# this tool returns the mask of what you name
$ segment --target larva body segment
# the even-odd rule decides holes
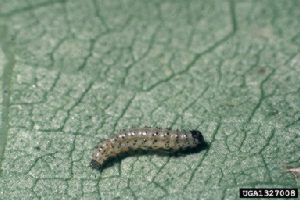
[[[286,170],[294,175],[294,176],[299,178],[300,176],[300,167],[296,167],[298,168],[290,168]]]
[[[134,129],[130,129],[125,131],[121,131],[119,134],[112,137],[104,141],[97,146],[94,151],[92,156],[91,167],[101,169],[107,160],[111,158],[130,151],[139,150],[162,150],[167,151],[174,152],[187,149],[191,149],[195,148],[200,145],[202,141],[201,137],[202,137],[199,131],[183,131],[167,129],[155,128],[138,128]]]

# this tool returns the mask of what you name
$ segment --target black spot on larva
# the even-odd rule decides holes
[[[165,146],[168,150],[169,146],[169,141],[167,141],[165,145]]]
[[[179,140],[179,136],[178,135],[174,136],[176,137],[176,142],[177,144]]]
[[[143,155],[147,155],[158,154],[162,156],[183,156],[190,153],[196,153],[208,147],[208,145],[205,141],[200,131],[197,130],[185,131],[166,129],[150,128],[140,128],[138,129],[130,129],[126,131],[122,131],[120,135],[116,135],[109,139],[104,141],[98,145],[93,154],[92,159],[90,166],[95,169],[102,169],[113,164],[116,160],[118,161],[126,156],[131,155],[136,156]]]

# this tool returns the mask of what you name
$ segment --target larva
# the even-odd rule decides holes
[[[291,173],[296,177],[300,177],[300,167],[296,168],[290,168],[286,170]]]
[[[183,150],[191,149],[195,149],[200,146],[203,142],[203,138],[200,132],[195,130],[189,131],[184,131],[167,129],[159,128],[134,128],[136,129],[123,130],[118,134],[98,144],[95,149],[92,155],[92,160],[90,166],[97,169],[102,169],[106,162],[110,159],[124,153],[137,150],[151,150],[149,151],[161,150],[171,152],[177,152]]]

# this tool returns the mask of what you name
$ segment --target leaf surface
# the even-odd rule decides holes
[[[238,199],[240,187],[300,187],[299,180],[286,171],[286,167],[299,167],[300,135],[300,62],[299,1],[260,1],[155,1],[41,0],[15,1],[2,0],[0,4],[0,40],[1,44],[0,59],[1,90],[0,105],[1,119],[0,150],[1,166],[0,199],[168,199]],[[119,160],[101,173],[88,167],[93,147],[101,140],[124,128],[145,126],[200,130],[210,147],[200,152],[180,157],[169,157],[157,155],[130,156]]]

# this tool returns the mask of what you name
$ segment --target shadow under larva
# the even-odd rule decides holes
[[[188,155],[186,154],[196,153],[208,148],[208,144],[205,142],[203,137],[200,131],[196,130],[174,130],[166,128],[136,128],[120,131],[119,134],[115,135],[110,138],[105,140],[97,145],[92,155],[92,159],[90,165],[93,168],[101,171],[103,169],[107,167],[112,166],[115,162],[119,161],[125,157],[130,156],[151,155],[156,154],[162,156],[174,156],[178,157]]]

